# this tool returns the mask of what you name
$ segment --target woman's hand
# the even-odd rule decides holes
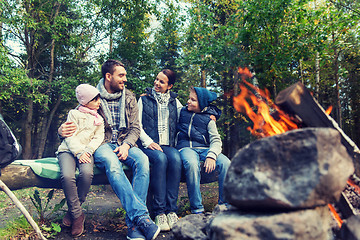
[[[159,150],[159,151],[163,152],[162,148],[157,143],[153,142],[146,148],[153,150]]]
[[[204,162],[205,172],[207,173],[211,173],[214,169],[215,171],[216,165],[216,160],[212,158],[207,157],[205,163]]]

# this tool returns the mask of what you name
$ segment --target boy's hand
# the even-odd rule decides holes
[[[154,150],[158,150],[162,152],[163,152],[162,148],[157,143],[153,142],[148,146],[148,149]]]
[[[59,128],[58,131],[59,135],[65,138],[67,137],[71,137],[74,133],[76,130],[76,126],[74,122],[67,122],[63,123]]]
[[[216,117],[214,115],[210,115],[210,119],[215,121],[216,123]]]
[[[131,147],[127,144],[125,143],[120,146],[114,149],[114,153],[118,152],[117,154],[118,158],[121,162],[121,160],[126,160],[128,156],[128,151],[130,148]]]
[[[86,152],[84,153],[80,156],[79,161],[81,163],[91,163],[90,155],[91,156],[89,153]]]
[[[212,158],[207,157],[205,163],[204,161],[205,172],[207,173],[211,173],[214,169],[215,171],[216,165],[216,160]]]

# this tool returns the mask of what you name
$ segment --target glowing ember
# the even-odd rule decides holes
[[[339,228],[341,228],[343,221],[338,214],[335,209],[331,204],[328,204],[328,206],[333,215],[335,219],[338,224]]]
[[[347,182],[349,185],[353,187],[358,194],[360,194],[360,188],[353,180],[349,178]]]
[[[248,127],[248,129],[253,135],[261,137],[271,136],[273,135],[280,134],[293,129],[297,129],[298,127],[294,120],[288,115],[279,109],[273,102],[270,98],[270,92],[266,89],[264,91],[256,87],[245,80],[245,78],[248,78],[252,76],[249,70],[246,67],[245,69],[239,68],[238,72],[240,73],[242,78],[242,82],[240,85],[240,95],[233,97],[233,104],[236,110],[248,116],[253,123],[253,127]],[[256,95],[245,86],[245,84],[254,91]],[[252,110],[256,108],[256,112]],[[273,114],[270,113],[272,110]],[[249,104],[248,99],[250,102]]]

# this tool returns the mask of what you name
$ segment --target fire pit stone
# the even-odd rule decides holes
[[[338,201],[349,177],[354,171],[353,163],[345,148],[341,143],[341,138],[338,131],[330,128],[304,128],[286,132],[282,134],[260,139],[251,143],[239,150],[233,158],[225,180],[224,189],[225,196],[228,202],[240,209],[256,211],[271,210],[278,211],[311,208],[324,205]]]

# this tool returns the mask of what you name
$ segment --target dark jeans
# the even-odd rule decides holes
[[[150,187],[153,194],[153,207],[154,215],[156,216],[160,214],[172,212],[177,212],[177,203],[181,174],[182,162],[178,150],[172,147],[166,146],[161,146],[163,151],[141,148],[145,154],[149,157],[150,165]]]
[[[70,212],[73,219],[78,218],[82,213],[81,205],[85,200],[90,187],[92,182],[93,174],[94,161],[91,155],[91,163],[79,163],[78,159],[74,157],[71,153],[63,152],[58,154],[58,160],[61,171],[61,181],[65,197],[67,201],[68,209]],[[80,169],[79,170],[79,174],[76,180],[76,168]]]

